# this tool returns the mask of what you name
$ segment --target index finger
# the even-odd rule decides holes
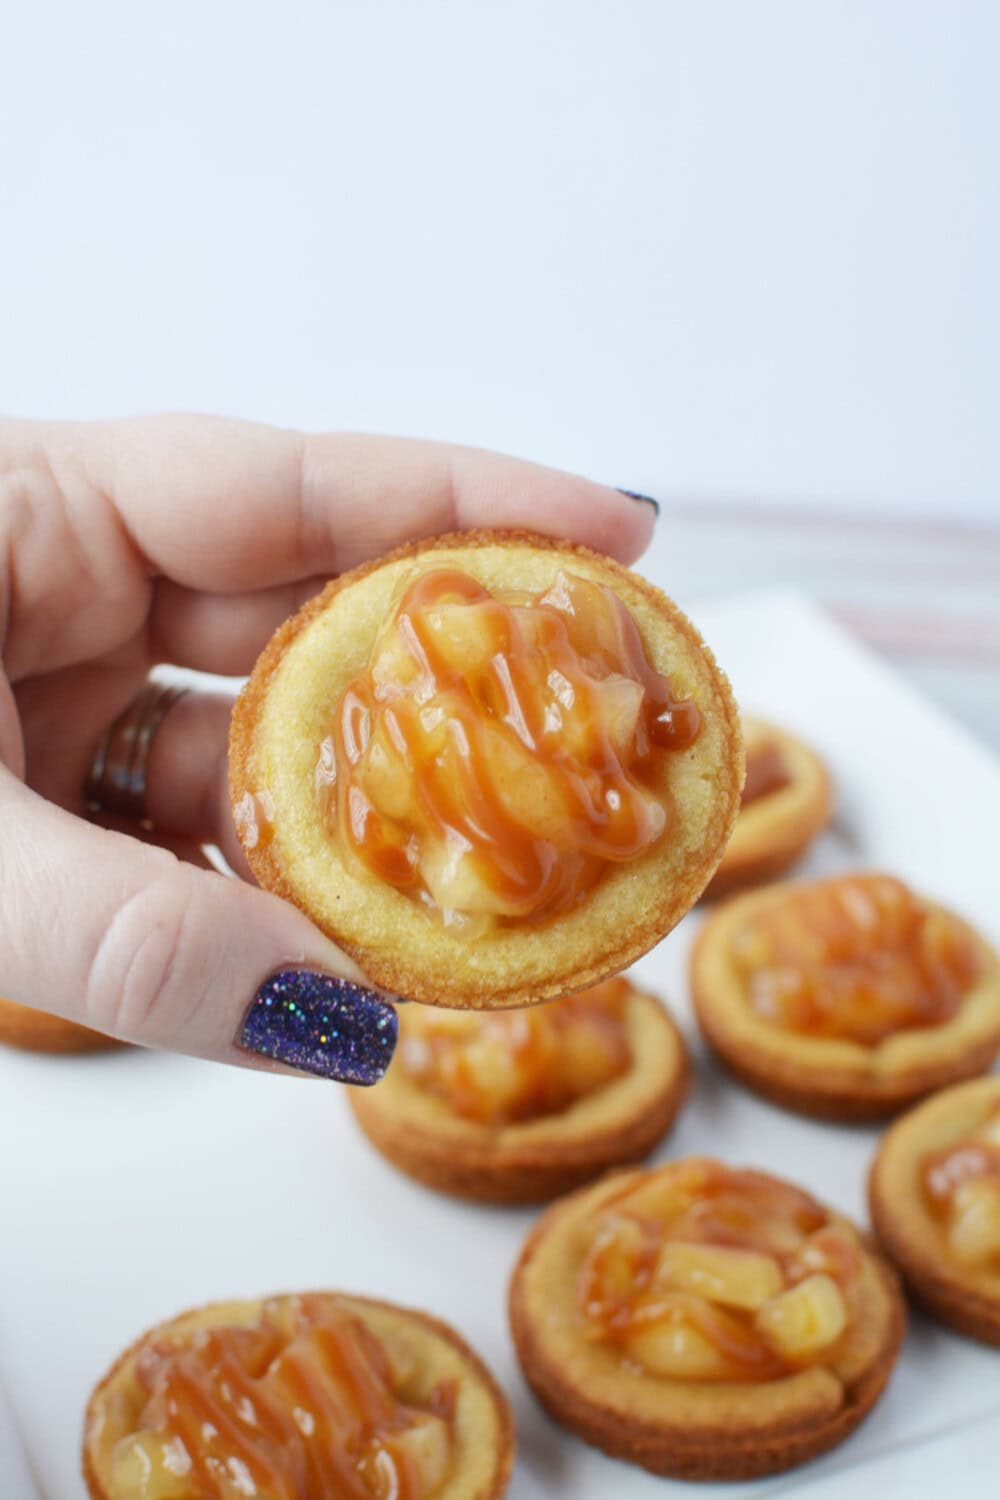
[[[354,434],[305,434],[220,418],[156,417],[119,422],[49,426],[42,435],[46,454],[78,465],[94,486],[112,502],[133,543],[153,570],[190,589],[229,593],[269,587],[316,575],[339,573],[402,542],[450,530],[483,527],[523,527],[577,541],[626,561],[635,560],[650,540],[654,509],[613,489],[559,471],[480,450],[417,440]]]

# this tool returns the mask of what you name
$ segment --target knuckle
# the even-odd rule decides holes
[[[176,862],[172,868],[131,895],[117,911],[98,946],[89,967],[86,1001],[88,1015],[94,1024],[123,1038],[154,1044],[162,1042],[189,1024],[198,1003],[199,987],[191,981],[196,937],[196,906],[192,881],[182,865]]]
[[[48,451],[42,439],[23,434],[19,443],[6,441],[0,427],[0,632],[8,674],[14,679],[67,665],[126,641],[141,625],[148,607],[151,585],[112,500],[93,483],[81,464],[63,454]]]

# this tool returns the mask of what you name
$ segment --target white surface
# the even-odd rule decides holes
[[[991,0],[617,0],[512,0],[501,6],[413,0],[183,0],[137,6],[133,0],[37,0],[0,7],[0,409],[23,415],[88,415],[170,407],[214,409],[311,426],[349,426],[448,437],[535,456],[629,487],[996,514],[1000,492],[1000,198],[996,191],[1000,104],[996,81],[1000,10]]]
[[[30,1465],[3,1382],[0,1379],[0,1477],[3,1481],[6,1500],[38,1500],[38,1492],[30,1469]]]
[[[115,1355],[145,1327],[190,1305],[219,1297],[316,1286],[352,1288],[427,1307],[450,1319],[488,1359],[513,1398],[520,1432],[520,1457],[510,1500],[560,1495],[586,1500],[650,1500],[667,1493],[751,1497],[792,1492],[817,1500],[842,1494],[837,1476],[849,1473],[852,1496],[898,1494],[878,1458],[922,1444],[907,1468],[906,1500],[939,1500],[941,1473],[962,1472],[961,1500],[996,1494],[983,1463],[998,1430],[977,1425],[1000,1414],[1000,1355],[914,1318],[903,1359],[886,1396],[861,1431],[829,1456],[783,1479],[723,1488],[675,1486],[611,1462],[551,1426],[532,1402],[515,1368],[504,1321],[504,1284],[533,1213],[463,1205],[434,1195],[393,1172],[359,1137],[338,1088],[139,1052],[84,1059],[53,1059],[10,1052],[0,1057],[0,1197],[8,1218],[0,1240],[0,1357],[49,1500],[80,1500],[77,1445],[87,1393]],[[994,864],[1000,835],[1000,765],[807,604],[785,595],[764,595],[703,608],[697,618],[744,701],[802,731],[828,756],[837,779],[839,817],[810,864],[816,870],[872,863],[894,869],[928,892],[954,904],[1000,941]],[[702,1150],[797,1177],[843,1209],[863,1217],[863,1178],[877,1132],[808,1122],[774,1109],[722,1078],[696,1047],[699,1071],[693,1098],[661,1156]],[[690,1032],[684,970],[695,914],[638,967],[650,985],[667,995]]]

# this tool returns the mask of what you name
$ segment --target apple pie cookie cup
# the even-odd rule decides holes
[[[694,627],[666,597],[639,576],[585,549],[528,534],[480,532],[445,536],[414,544],[335,580],[272,638],[234,710],[230,749],[231,788],[236,821],[249,862],[261,884],[296,903],[386,990],[429,1003],[462,1008],[515,1006],[572,993],[622,970],[663,936],[697,900],[719,860],[736,816],[744,769],[740,725],[729,687]]]
[[[742,720],[746,755],[746,775],[739,814],[721,861],[706,890],[706,899],[715,899],[747,886],[775,880],[797,862],[828,824],[832,813],[831,778],[821,758],[804,741],[777,725],[746,714]]]
[[[593,991],[523,1011],[460,1013],[410,1006],[400,1009],[400,1045],[387,1075],[370,1090],[350,1090],[350,1104],[359,1125],[378,1150],[405,1173],[432,1188],[464,1198],[509,1204],[546,1201],[611,1167],[642,1160],[670,1129],[688,1091],[689,1063],[681,1034],[662,1004],[624,979],[606,981]],[[610,991],[609,1004],[594,1014],[588,1002]]]
[[[869,1201],[873,1225],[883,1247],[918,1301],[936,1318],[973,1339],[1000,1346],[1000,1077],[990,1076],[955,1085],[926,1100],[894,1123],[882,1138],[869,1175]]]
[[[550,1206],[526,1241],[510,1285],[510,1318],[517,1354],[528,1382],[555,1420],[601,1450],[662,1475],[701,1480],[748,1479],[782,1471],[830,1448],[848,1436],[875,1404],[891,1374],[903,1336],[906,1313],[894,1274],[847,1221],[766,1173],[736,1173],[698,1158],[647,1171],[615,1173]],[[723,1228],[715,1225],[704,1244],[684,1193],[686,1180],[721,1181]],[[680,1181],[680,1230],[658,1240],[661,1194],[674,1192],[670,1174]],[[768,1202],[787,1197],[794,1207],[771,1224],[766,1211],[739,1203],[743,1183]]]
[[[514,1430],[509,1404],[484,1364],[450,1327],[427,1314],[365,1297],[323,1292],[203,1306],[156,1326],[122,1354],[90,1396],[84,1426],[83,1473],[91,1500],[187,1500],[193,1482],[205,1497],[266,1493],[270,1500],[310,1500],[320,1492],[352,1500],[388,1500],[405,1493],[409,1500],[501,1500],[513,1466]]]
[[[943,1086],[986,1071],[1000,1049],[1000,961],[989,943],[965,921],[939,904],[917,897],[892,876],[852,875],[804,885],[779,884],[732,897],[709,915],[694,944],[689,971],[697,1024],[721,1062],[751,1089],[785,1108],[821,1118],[846,1121],[885,1118]],[[772,946],[759,971],[746,958],[762,936]],[[835,901],[832,929],[821,910],[819,928],[811,926],[812,912]],[[908,969],[914,944],[925,941],[933,947],[918,952],[919,966]],[[885,1013],[878,1009],[885,985]]]
[[[59,1016],[0,998],[0,1043],[23,1050],[55,1054],[76,1054],[115,1048],[121,1045],[117,1040]]]

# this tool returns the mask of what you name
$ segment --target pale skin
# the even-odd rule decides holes
[[[189,695],[172,710],[155,740],[148,767],[148,814],[178,854],[85,820],[82,790],[88,765],[103,732],[159,662],[223,674],[246,674],[275,628],[331,577],[412,538],[474,527],[523,527],[576,540],[628,563],[636,559],[651,539],[653,508],[571,475],[477,450],[351,434],[309,435],[215,418],[165,417],[94,424],[0,423],[0,994],[128,1041],[259,1068],[273,1067],[233,1045],[246,1007],[265,976],[291,963],[364,982],[358,967],[292,906],[252,885],[198,867],[187,860],[204,842],[218,845],[239,875],[247,874],[229,811],[226,764],[229,700],[216,695]]]

